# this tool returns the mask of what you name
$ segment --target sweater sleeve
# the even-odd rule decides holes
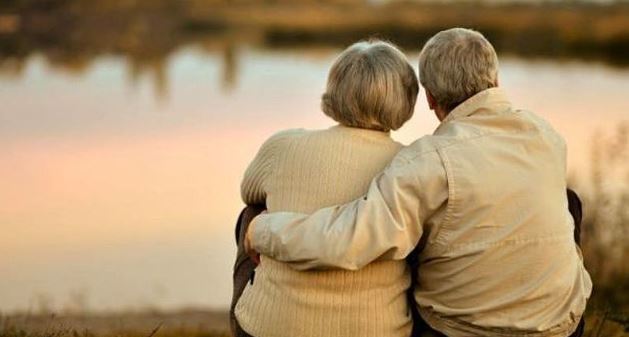
[[[268,183],[272,173],[274,164],[277,160],[277,156],[288,137],[297,130],[287,130],[275,134],[263,143],[257,154],[246,170],[241,185],[241,197],[244,203],[249,205],[260,204],[265,204]]]

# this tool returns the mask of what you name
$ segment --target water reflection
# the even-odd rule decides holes
[[[19,79],[0,78],[0,163],[0,227],[5,234],[0,237],[0,310],[34,307],[42,297],[54,308],[72,307],[72,294],[83,293],[82,305],[94,309],[129,307],[153,307],[168,308],[188,305],[225,307],[229,301],[233,234],[232,224],[241,204],[237,190],[242,172],[265,138],[278,130],[295,127],[320,128],[333,124],[319,110],[319,99],[329,67],[338,50],[272,52],[251,48],[223,49],[212,52],[199,48],[179,51],[167,62],[161,64],[169,97],[165,102],[156,103],[152,94],[154,81],[141,74],[134,79],[135,89],[129,93],[128,63],[122,58],[102,58],[93,62],[80,76],[69,76],[37,57],[27,59]],[[570,169],[578,184],[588,181],[590,144],[592,132],[610,133],[626,118],[629,104],[625,98],[629,80],[629,71],[586,63],[532,62],[504,57],[502,63],[501,82],[517,105],[532,109],[551,121],[568,140]],[[432,131],[438,123],[420,97],[414,118],[393,137],[405,143]],[[416,53],[409,55],[415,64]]]
[[[233,89],[236,85],[237,77],[237,56],[236,47],[233,45],[229,45],[224,48],[223,54],[223,58],[224,62],[223,67],[222,86],[225,91],[229,91]]]

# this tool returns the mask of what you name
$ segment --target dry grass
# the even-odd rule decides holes
[[[628,317],[629,309],[629,264],[625,263],[629,252],[629,122],[619,125],[617,131],[613,134],[604,136],[599,134],[594,137],[592,144],[592,152],[591,169],[589,181],[582,187],[585,210],[582,237],[584,260],[594,282],[594,293],[590,306],[599,310],[607,310],[613,313],[623,313]]]
[[[228,312],[223,312],[196,310],[186,310],[174,312],[140,312],[97,314],[68,314],[59,316],[52,314],[15,314],[0,318],[0,337],[174,337],[178,336],[189,337],[229,337]]]
[[[42,330],[33,331],[32,327],[18,326],[19,324],[13,322],[12,318],[6,317],[0,325],[0,337],[229,337],[230,333],[226,327],[219,329],[174,326],[162,323],[154,326],[146,326],[129,330],[113,328],[103,331],[99,326],[94,329],[85,328],[79,329],[75,327],[65,326],[63,317],[48,317],[49,326]],[[629,337],[629,316],[622,317],[607,311],[599,311],[589,310],[586,316],[586,326],[585,337]],[[113,317],[109,323],[112,328],[118,324]]]
[[[586,314],[586,327],[584,337],[629,337],[629,316],[622,317],[623,315],[617,313],[613,314],[608,311],[601,311],[589,310]]]

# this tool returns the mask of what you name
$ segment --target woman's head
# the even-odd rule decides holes
[[[412,116],[419,89],[417,77],[412,67],[408,62],[404,54],[392,44],[378,40],[355,43],[342,52],[331,67],[328,77],[327,88],[322,97],[322,111],[340,124],[347,126],[386,131],[399,129]]]

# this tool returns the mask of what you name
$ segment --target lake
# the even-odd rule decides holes
[[[121,56],[100,56],[75,69],[56,66],[41,54],[34,53],[18,66],[0,70],[0,231],[0,311],[65,309],[70,310],[170,309],[185,307],[227,308],[231,294],[231,271],[234,255],[233,223],[243,205],[238,194],[241,175],[263,141],[273,133],[286,128],[327,128],[334,123],[319,111],[319,100],[325,85],[328,68],[339,51],[335,47],[264,49],[246,44],[234,48],[186,46],[175,51],[165,60],[140,67]],[[562,61],[555,59],[527,59],[506,55],[501,58],[500,83],[517,107],[533,110],[545,118],[566,138],[569,148],[569,170],[576,186],[585,186],[589,175],[593,140],[615,133],[620,123],[629,122],[629,69],[591,61]],[[433,131],[439,123],[427,106],[422,89],[412,120],[392,136],[405,144]],[[416,69],[418,50],[408,55]]]

